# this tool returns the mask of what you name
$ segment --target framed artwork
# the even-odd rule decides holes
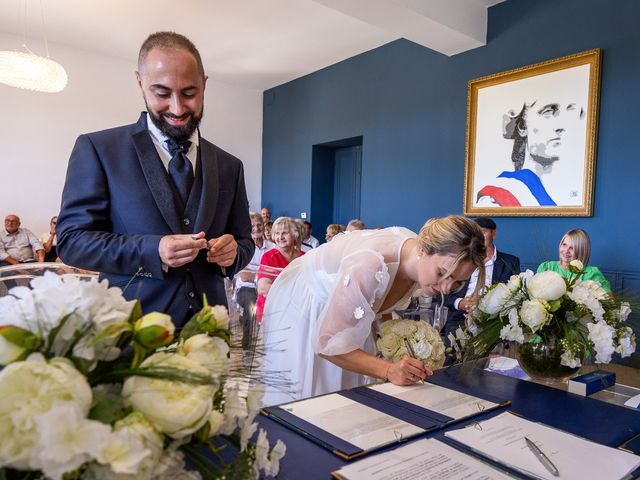
[[[464,215],[515,216],[592,216],[593,202],[601,55],[600,48],[476,79],[469,81],[468,100],[464,211]]]

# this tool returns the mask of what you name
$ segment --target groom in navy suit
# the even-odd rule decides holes
[[[497,228],[496,224],[491,218],[485,217],[473,219],[481,228],[484,238],[487,255],[485,259],[485,282],[487,286],[501,282],[507,282],[511,276],[520,273],[520,261],[518,257],[497,250],[495,243]],[[445,305],[449,310],[448,318],[444,328],[444,336],[447,340],[448,333],[455,331],[458,327],[464,324],[465,315],[477,301],[477,297],[473,295],[476,286],[478,275],[477,268],[470,278],[458,292],[451,293],[445,297]]]
[[[125,288],[125,298],[140,298],[144,312],[161,311],[170,314],[178,327],[202,306],[203,293],[211,304],[226,304],[223,276],[231,277],[249,263],[254,251],[242,162],[201,137],[198,128],[203,112],[204,91],[207,78],[198,50],[187,37],[171,32],[159,32],[147,37],[140,50],[136,77],[148,111],[142,113],[137,123],[83,135],[78,138],[70,158],[57,227],[59,256],[67,264],[99,272],[110,284]]]

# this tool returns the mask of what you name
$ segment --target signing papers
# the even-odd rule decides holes
[[[458,430],[446,432],[445,435],[474,451],[501,464],[536,478],[549,480],[564,479],[580,479],[617,480],[625,477],[640,465],[640,457],[609,447],[594,443],[590,441],[520,417],[510,412],[506,412],[490,419]],[[559,476],[554,476],[548,471],[527,446],[525,436],[535,443],[557,468]]]
[[[509,478],[485,464],[435,439],[423,439],[391,451],[358,461],[331,473],[335,478],[350,480],[422,480],[427,479],[450,480],[505,480]]]
[[[335,437],[359,448],[362,452],[404,440],[408,437],[423,433],[423,429],[382,412],[352,400],[339,394],[329,394],[287,404],[281,405],[281,409]],[[332,443],[326,439],[325,443]]]

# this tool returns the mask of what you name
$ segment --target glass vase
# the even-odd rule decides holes
[[[532,379],[548,383],[555,383],[564,382],[573,376],[577,374],[581,367],[572,368],[561,364],[561,356],[563,352],[562,348],[558,340],[554,337],[543,339],[540,337],[536,337],[518,346],[517,359],[521,367]],[[583,359],[584,364],[584,354]]]

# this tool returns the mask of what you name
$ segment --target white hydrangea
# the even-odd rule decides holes
[[[513,341],[520,343],[524,343],[524,333],[519,323],[518,313],[516,308],[512,308],[509,312],[509,323],[502,328],[500,332],[500,338],[504,340]]]
[[[615,329],[603,321],[598,321],[594,323],[588,323],[587,327],[589,331],[588,336],[589,340],[593,343],[596,354],[595,362],[599,363],[610,363],[612,354],[615,350],[614,338],[615,334]]]
[[[602,287],[600,283],[590,280],[585,281],[577,281],[568,295],[570,299],[579,304],[586,306],[592,313],[596,321],[602,320],[605,312],[602,306],[601,301],[607,298],[608,294]]]
[[[570,368],[576,368],[582,366],[580,359],[576,357],[572,351],[564,351],[561,356],[561,364]]]

